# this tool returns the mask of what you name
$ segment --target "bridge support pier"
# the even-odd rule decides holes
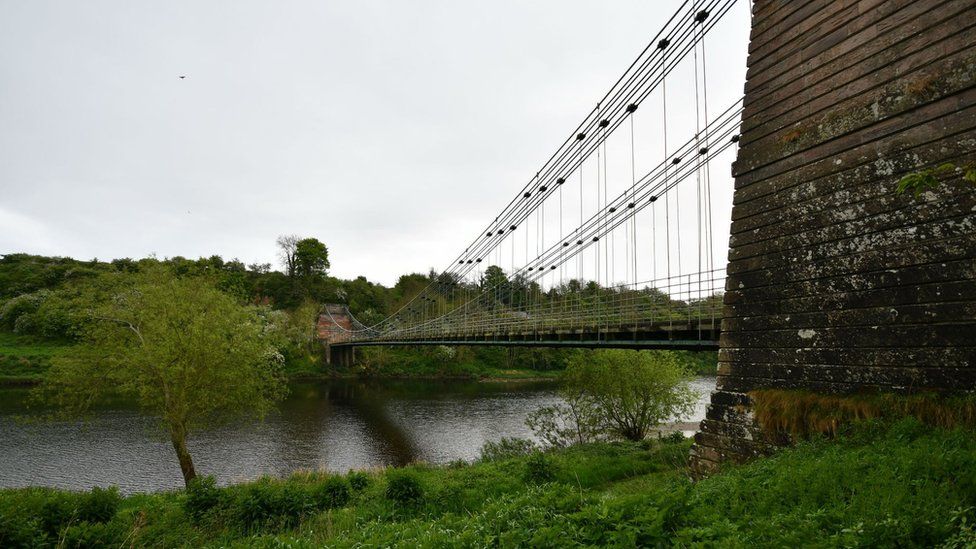
[[[325,356],[327,364],[335,368],[347,368],[353,366],[355,359],[355,348],[352,346],[335,346],[327,344],[325,348]]]
[[[725,461],[740,461],[772,451],[781,440],[758,429],[752,410],[754,391],[765,388],[836,393],[937,391],[960,392],[976,390],[976,191],[963,177],[966,167],[976,165],[976,31],[976,6],[972,2],[893,0],[878,2],[755,0],[754,5],[739,153],[733,168],[735,183],[717,385],[692,451],[692,463],[702,473]],[[896,192],[902,176],[922,173],[935,182],[913,192]]]

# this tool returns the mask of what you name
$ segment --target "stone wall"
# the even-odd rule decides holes
[[[976,187],[958,172],[919,196],[894,194],[901,176],[948,162],[961,166],[976,162],[976,4],[971,0],[760,0],[754,3],[740,150],[732,171],[736,179],[717,388],[693,449],[693,461],[704,471],[725,460],[740,460],[769,451],[772,445],[753,423],[748,392],[761,387],[799,388],[828,393],[976,389]]]
[[[351,366],[354,360],[354,348],[350,346],[336,347],[332,344],[342,343],[348,340],[350,331],[362,328],[344,305],[326,304],[318,318],[316,325],[316,334],[318,341],[324,346],[324,357],[326,364],[338,367],[346,367]]]

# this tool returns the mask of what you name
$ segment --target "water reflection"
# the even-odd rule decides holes
[[[532,410],[558,402],[554,386],[547,383],[499,383],[408,381],[385,382],[339,381],[326,383],[293,384],[289,396],[265,422],[230,426],[193,433],[189,442],[199,472],[215,475],[222,484],[252,479],[264,474],[283,476],[298,470],[349,470],[421,461],[443,463],[458,459],[474,460],[484,442],[505,437],[531,437],[523,421]],[[26,389],[4,389],[0,391],[0,487],[38,485],[82,489],[117,484],[123,492],[146,491],[180,488],[183,481],[171,448],[155,420],[120,402],[96,412],[88,423],[22,423],[14,417],[27,414]],[[705,378],[697,383],[708,392],[714,385],[714,379]],[[704,415],[704,401],[694,419]]]

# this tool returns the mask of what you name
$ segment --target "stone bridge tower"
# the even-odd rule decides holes
[[[338,367],[346,367],[351,366],[354,360],[354,347],[348,346],[334,346],[334,344],[346,341],[351,330],[358,329],[360,325],[351,314],[345,305],[327,304],[323,308],[317,320],[316,327],[316,335],[319,342],[324,345],[326,363]]]
[[[734,167],[735,187],[717,388],[693,449],[693,460],[704,470],[723,460],[741,460],[771,449],[751,417],[749,392],[760,387],[798,388],[827,393],[976,389],[976,185],[963,178],[966,167],[976,168],[976,4],[971,0],[758,0],[754,3],[740,148]],[[938,185],[917,195],[893,192],[902,176],[948,164]]]

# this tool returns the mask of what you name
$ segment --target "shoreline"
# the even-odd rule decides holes
[[[524,377],[452,375],[405,375],[401,374],[362,376],[354,374],[339,374],[327,373],[319,374],[303,373],[288,376],[288,382],[322,382],[336,380],[359,380],[366,381],[370,380],[423,381],[463,381],[483,383],[509,383],[530,382],[534,383],[545,382],[558,382],[557,376],[528,376]],[[0,379],[0,388],[26,388],[40,385],[44,379],[7,377]]]

